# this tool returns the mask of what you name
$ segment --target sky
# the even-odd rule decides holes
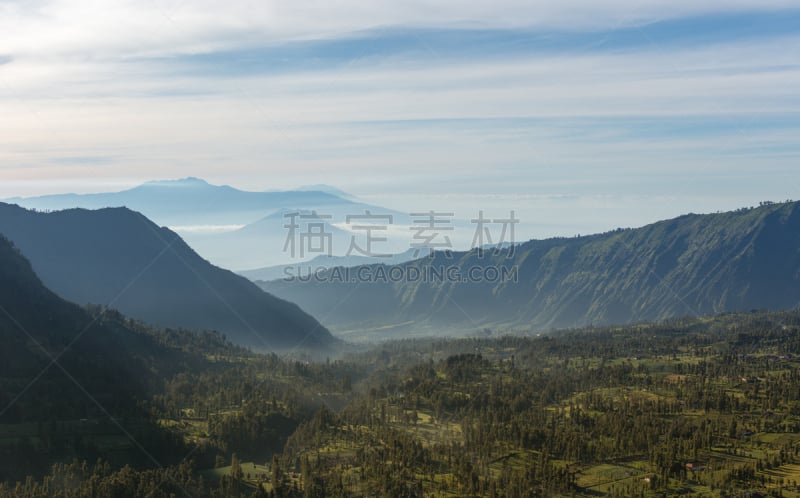
[[[308,184],[332,184],[369,202],[408,212],[437,209],[474,217],[479,208],[497,217],[514,209],[533,237],[598,232],[622,226],[635,226],[689,212],[711,212],[800,197],[800,2],[777,0],[616,0],[374,1],[356,0],[244,1],[0,0],[0,198],[57,193],[123,190],[146,181],[193,176],[247,190],[287,189]]]

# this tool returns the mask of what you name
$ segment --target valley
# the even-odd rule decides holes
[[[799,0],[572,0],[256,1],[0,0],[0,498],[800,498],[800,6]]]

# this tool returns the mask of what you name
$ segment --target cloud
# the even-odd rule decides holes
[[[115,160],[111,157],[95,156],[68,156],[66,157],[57,157],[51,158],[51,162],[58,164],[72,165],[91,164],[89,165],[107,164],[111,163]]]
[[[345,172],[362,172],[371,165],[415,161],[421,170],[431,164],[515,163],[545,155],[563,164],[567,158],[582,162],[603,148],[612,157],[647,154],[647,150],[675,154],[694,146],[711,149],[722,145],[713,136],[737,136],[742,128],[749,136],[774,137],[768,147],[791,146],[791,117],[800,112],[800,66],[793,55],[800,50],[800,38],[789,37],[744,43],[736,42],[673,50],[649,46],[618,52],[583,53],[456,61],[390,59],[364,62],[345,68],[266,75],[205,78],[161,75],[161,64],[82,64],[76,67],[40,65],[41,74],[51,78],[14,79],[11,65],[6,71],[13,90],[0,88],[6,111],[16,119],[0,123],[5,146],[0,158],[6,165],[52,157],[114,157],[115,163],[143,169],[141,175],[159,176],[164,164],[174,168],[176,177],[195,173],[190,168],[225,163],[230,169],[270,171],[292,163],[300,173],[313,174],[335,167]],[[66,168],[90,168],[91,164],[61,164]],[[750,147],[745,140],[736,140],[734,148]],[[461,158],[457,150],[471,151]]]
[[[466,2],[451,0],[418,0],[413,2],[344,0],[300,2],[229,0],[222,7],[219,2],[210,0],[187,2],[116,0],[53,0],[33,2],[0,2],[0,28],[5,52],[26,57],[61,57],[74,56],[88,59],[204,53],[240,47],[283,43],[293,40],[311,40],[345,38],[359,32],[394,27],[478,29],[518,29],[582,31],[611,30],[686,17],[743,12],[761,12],[797,8],[795,0],[734,0],[723,2],[698,2],[694,0],[653,0],[638,2],[623,0],[568,0],[557,2],[542,0],[509,0]]]
[[[1,51],[11,63],[0,64],[0,99],[6,119],[0,121],[0,197],[28,191],[103,190],[106,184],[132,185],[152,178],[195,176],[252,189],[287,188],[311,181],[333,183],[379,200],[401,191],[420,193],[435,201],[480,195],[487,201],[549,205],[547,215],[556,219],[562,204],[552,199],[594,197],[578,207],[589,209],[627,194],[651,199],[669,190],[698,198],[721,189],[732,198],[790,197],[798,154],[796,117],[800,111],[800,40],[790,22],[797,19],[796,1],[652,1],[632,3],[615,0],[557,2],[517,1],[455,3],[448,0],[405,2],[227,2],[222,10],[217,2],[58,1],[0,2]],[[638,198],[619,205],[636,211]]]

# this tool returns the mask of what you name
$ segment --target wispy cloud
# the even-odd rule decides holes
[[[794,0],[733,0],[725,2],[699,2],[691,0],[650,0],[642,3],[623,0],[567,0],[559,2],[540,0],[503,0],[492,2],[464,2],[452,0],[423,0],[412,2],[338,0],[329,2],[294,2],[229,0],[222,9],[217,1],[199,0],[192,2],[114,0],[94,1],[80,0],[6,1],[0,4],[0,29],[4,34],[4,45],[11,53],[29,55],[56,54],[60,56],[75,54],[101,56],[109,54],[169,54],[207,52],[249,44],[280,43],[292,40],[346,37],[355,32],[391,26],[430,28],[511,29],[525,28],[575,31],[615,29],[686,17],[743,12],[758,12],[797,8]]]
[[[399,188],[442,200],[487,194],[487,201],[551,206],[554,216],[564,208],[559,198],[591,199],[595,206],[615,197],[626,208],[669,191],[697,199],[715,190],[743,204],[762,197],[791,198],[800,146],[796,140],[800,107],[800,38],[795,30],[800,14],[796,0],[735,0],[727,2],[602,0],[555,2],[510,0],[498,2],[239,2],[168,2],[44,0],[34,2],[0,1],[0,98],[4,119],[0,120],[0,197],[41,190],[43,182],[97,189],[100,182],[136,182],[153,178],[195,176],[251,188],[285,188],[314,181],[338,184],[358,194],[392,197]]]

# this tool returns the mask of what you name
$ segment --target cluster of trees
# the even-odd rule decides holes
[[[637,459],[648,469],[645,478],[617,484],[607,490],[610,495],[629,496],[690,479],[718,490],[757,489],[769,483],[762,470],[798,461],[798,447],[790,444],[759,445],[759,452],[753,452],[752,434],[765,432],[800,433],[800,368],[795,360],[800,327],[797,313],[725,315],[704,323],[693,319],[615,329],[580,330],[560,337],[536,338],[472,339],[386,345],[399,356],[429,351],[429,357],[405,369],[384,370],[379,382],[337,416],[328,413],[314,423],[302,424],[290,439],[283,454],[283,464],[293,468],[309,457],[315,478],[327,484],[328,491],[343,490],[341,496],[417,496],[448,492],[479,496],[524,496],[582,492],[576,478],[581,468],[600,463]],[[687,471],[687,463],[714,462],[713,471]],[[749,455],[742,464],[719,454]],[[427,416],[425,433],[417,427],[422,412]],[[432,440],[430,429],[441,438]],[[372,359],[380,361],[382,351]]]
[[[800,312],[759,312],[611,328],[586,328],[552,336],[413,340],[392,342],[333,361],[312,362],[261,355],[231,347],[219,335],[166,331],[152,337],[183,352],[185,364],[140,402],[127,425],[160,462],[171,466],[153,469],[151,463],[126,456],[122,460],[110,458],[89,438],[76,437],[62,421],[42,421],[35,437],[2,449],[33,460],[39,452],[67,455],[66,447],[83,447],[82,456],[98,464],[59,464],[40,474],[0,486],[0,497],[169,496],[447,496],[527,497],[572,494],[642,495],[655,491],[668,493],[689,482],[726,494],[738,490],[796,490],[794,481],[777,479],[767,471],[800,460],[800,393]],[[637,461],[638,473],[600,489],[581,478],[593,465]],[[241,460],[266,462],[268,477],[253,475]],[[200,470],[231,465],[226,476],[210,478]],[[766,433],[789,435],[767,444],[756,436]]]
[[[128,465],[114,471],[108,463],[99,461],[94,465],[75,461],[68,464],[55,464],[49,473],[39,481],[29,478],[14,485],[0,485],[0,498],[86,498],[99,496],[121,498],[130,498],[146,496],[156,498],[171,498],[177,496],[209,497],[226,496],[208,487],[201,477],[197,477],[191,463],[183,463],[174,467],[143,470],[136,470]]]

